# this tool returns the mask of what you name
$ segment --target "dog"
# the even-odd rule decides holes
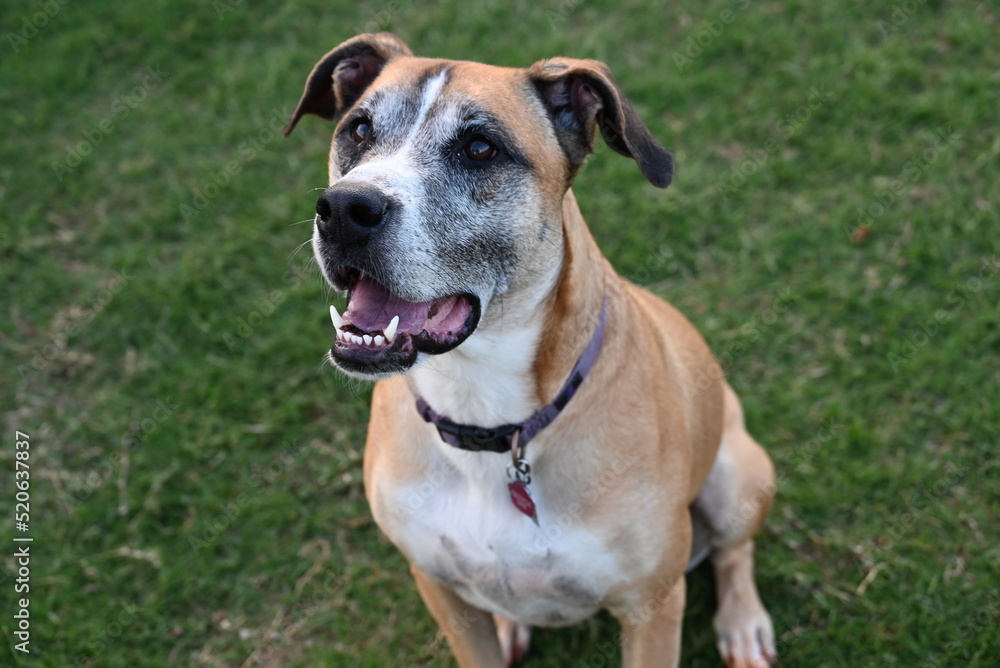
[[[337,46],[315,64],[285,135],[308,113],[335,122],[329,158],[329,185],[318,199],[311,245],[327,282],[348,295],[344,314],[331,307],[335,338],[328,361],[350,376],[375,381],[364,459],[364,490],[375,522],[409,561],[416,586],[462,667],[500,667],[526,658],[532,628],[574,624],[605,608],[621,622],[621,656],[626,668],[678,665],[687,571],[707,556],[714,567],[718,602],[714,623],[721,655],[727,666],[767,666],[776,659],[773,627],[753,581],[753,536],[769,511],[775,489],[774,465],[745,428],[741,405],[701,336],[670,304],[618,276],[592,239],[570,187],[600,134],[608,147],[635,162],[649,183],[665,189],[673,179],[673,156],[652,137],[603,62],[555,57],[519,70],[463,61],[417,58],[396,35],[361,34]]]

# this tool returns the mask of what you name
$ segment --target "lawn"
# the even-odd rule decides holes
[[[454,666],[398,554],[373,524],[363,496],[360,469],[370,386],[349,382],[321,361],[332,340],[327,308],[333,297],[310,260],[309,238],[317,188],[324,187],[330,126],[309,116],[288,140],[278,136],[316,59],[336,44],[363,30],[392,29],[419,54],[521,66],[555,54],[605,60],[654,134],[675,153],[678,175],[667,192],[650,187],[634,164],[602,147],[577,178],[575,192],[592,231],[620,273],[670,299],[702,330],[743,398],[751,430],[771,452],[781,479],[775,507],[757,543],[758,584],[775,622],[784,666],[996,666],[1000,652],[1000,457],[1000,225],[996,190],[1000,175],[1000,6],[995,2],[810,3],[806,2],[597,2],[593,0],[458,3],[173,1],[72,3],[36,0],[2,5],[0,191],[4,212],[0,223],[2,475],[0,664],[16,666]],[[581,626],[537,632],[531,667],[616,665],[616,623],[604,614]],[[714,593],[709,569],[690,574],[682,666],[719,666],[711,623]],[[30,441],[30,528],[18,533],[14,521],[17,430]],[[30,598],[30,655],[15,650],[18,598]],[[30,594],[18,593],[16,549],[30,545]]]

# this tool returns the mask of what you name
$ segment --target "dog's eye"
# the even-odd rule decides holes
[[[369,137],[371,133],[371,128],[370,121],[364,117],[354,122],[351,132],[351,137],[359,145],[365,142]]]
[[[461,151],[467,159],[477,162],[487,162],[497,156],[498,152],[497,148],[483,137],[479,136],[475,136],[465,143]]]

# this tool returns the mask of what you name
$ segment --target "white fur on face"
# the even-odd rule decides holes
[[[362,115],[371,120],[374,144],[360,155],[350,156],[351,144],[335,137],[330,173],[332,183],[352,182],[377,186],[393,203],[391,217],[371,246],[368,259],[380,266],[377,279],[398,295],[417,302],[466,291],[476,295],[484,305],[505,288],[516,263],[512,248],[514,232],[497,213],[511,206],[489,206],[476,202],[476,188],[483,181],[455,158],[455,145],[468,121],[460,112],[462,99],[445,95],[449,71],[445,69],[426,78],[418,91],[397,88],[376,90],[342,121],[341,128]],[[524,199],[518,193],[526,185],[507,177],[501,189],[502,198]],[[321,248],[317,239],[314,248]]]
[[[392,217],[379,232],[366,259],[379,265],[374,277],[398,295],[415,302],[466,292],[478,296],[483,314],[477,331],[454,351],[439,355],[420,354],[413,378],[419,392],[440,412],[454,420],[486,425],[524,419],[534,406],[531,367],[541,332],[541,303],[552,290],[562,264],[561,234],[550,233],[560,222],[543,219],[539,180],[525,160],[510,160],[493,170],[477,170],[461,163],[456,154],[471,131],[510,142],[514,130],[501,127],[486,107],[448,89],[450,69],[440,69],[416,84],[419,88],[388,87],[372,91],[342,122],[344,127],[360,116],[370,119],[374,141],[367,151],[352,157],[355,146],[335,136],[330,165],[331,184],[346,182],[375,185],[394,203]],[[492,379],[482,393],[452,389],[486,378]],[[322,266],[323,248],[318,233],[314,235],[314,248]],[[521,147],[504,146],[518,153]]]

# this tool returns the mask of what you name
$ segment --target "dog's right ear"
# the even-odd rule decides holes
[[[674,171],[673,155],[660,145],[645,126],[614,79],[606,64],[598,61],[560,58],[537,62],[527,69],[527,73],[548,111],[560,143],[575,173],[593,150],[597,127],[608,146],[621,155],[635,159],[644,176],[655,186],[665,188],[671,183]]]
[[[313,114],[333,122],[347,109],[355,103],[379,74],[386,62],[397,56],[411,56],[412,52],[402,40],[390,33],[383,32],[375,34],[362,34],[345,41],[325,55],[314,67],[306,83],[303,94],[291,119],[282,134],[288,137],[301,117],[306,114]]]

